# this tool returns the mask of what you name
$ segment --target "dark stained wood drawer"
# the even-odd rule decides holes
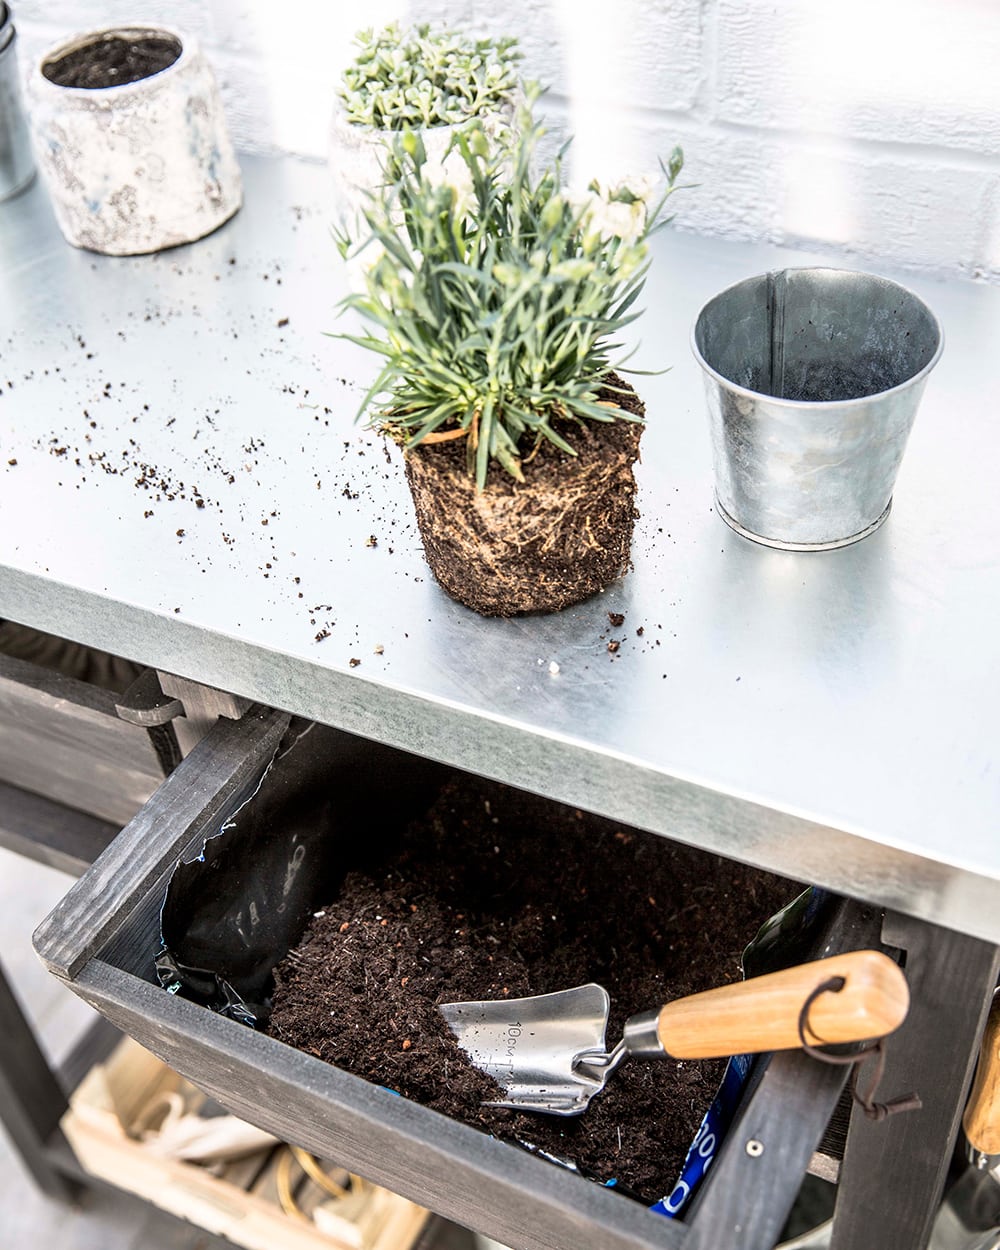
[[[35,947],[51,971],[121,1028],[231,1111],[440,1213],[522,1250],[640,1250],[685,1246],[695,1250],[770,1250],[843,1087],[844,1072],[793,1052],[765,1059],[688,1222],[670,1221],[603,1187],[375,1086],[159,988],[153,964],[167,883],[179,860],[190,860],[254,790],[289,724],[288,715],[255,705],[238,721],[220,720],[36,931]],[[365,771],[384,782],[391,769],[361,766],[371,752],[389,751],[344,734],[329,762],[332,791],[364,784]]]

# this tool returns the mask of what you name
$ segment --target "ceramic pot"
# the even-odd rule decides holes
[[[373,129],[350,122],[338,98],[331,123],[328,163],[333,189],[333,223],[353,234],[366,233],[361,215],[370,195],[383,183],[386,152],[401,131]],[[469,122],[418,128],[426,152],[430,177],[447,178],[448,168],[445,155],[455,133]],[[489,113],[480,118],[488,136],[494,138],[513,127],[516,115],[517,101],[513,100],[501,111]],[[460,176],[465,168],[457,154],[453,159],[462,167],[456,171]]]
[[[67,240],[76,246],[115,256],[147,253],[195,240],[212,232],[236,212],[242,201],[241,177],[227,132],[215,78],[195,39],[165,27],[135,25],[77,35],[49,50],[34,65],[28,81],[31,123],[38,163],[46,180],[59,226]]]

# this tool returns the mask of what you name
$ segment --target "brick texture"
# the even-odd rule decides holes
[[[894,264],[1000,281],[1000,17],[997,0],[702,0],[510,0],[503,5],[466,0],[370,0],[362,9],[303,0],[112,0],[13,0],[24,69],[33,55],[67,33],[114,23],[160,20],[199,37],[218,74],[233,138],[243,150],[293,153],[324,160],[337,76],[349,58],[356,25],[421,19],[487,33],[517,35],[524,53],[523,74],[544,83],[549,150],[573,134],[569,171],[576,181],[653,171],[677,141],[686,148],[688,181],[698,184],[675,199],[678,225],[697,232],[816,245]]]
[[[1000,89],[995,68],[1000,60],[1000,7],[991,0],[838,0],[798,0],[793,4],[777,4],[763,0],[720,0],[718,12],[717,77],[717,116],[721,120],[798,132],[813,132],[881,142],[934,145],[992,155],[1000,151]]]

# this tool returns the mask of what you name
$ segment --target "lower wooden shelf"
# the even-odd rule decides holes
[[[61,1126],[83,1171],[250,1250],[411,1250],[427,1222],[428,1212],[414,1203],[350,1174],[328,1161],[318,1161],[221,1113],[196,1088],[130,1039],[123,1039],[106,1061],[95,1065],[77,1087]],[[243,1140],[248,1152],[225,1162],[202,1163],[187,1156],[214,1152],[208,1137],[230,1143]]]
[[[120,831],[120,826],[65,805],[43,795],[19,788],[0,780],[0,847],[74,876],[81,875]]]

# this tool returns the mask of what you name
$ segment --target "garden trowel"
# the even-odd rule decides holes
[[[886,954],[875,950],[859,950],[803,964],[678,999],[627,1019],[621,1040],[609,1052],[604,1041],[611,1001],[605,989],[596,983],[527,998],[442,1004],[439,1010],[474,1065],[493,1077],[504,1092],[491,1104],[558,1115],[579,1115],[627,1056],[696,1059],[797,1048],[805,1041],[812,1045],[872,1041],[894,1031],[905,1018],[909,1004],[908,986],[901,970]]]

